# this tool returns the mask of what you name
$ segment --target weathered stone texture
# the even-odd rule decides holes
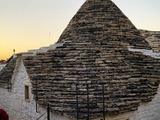
[[[17,58],[13,58],[13,57],[8,61],[7,62],[7,63],[5,67],[3,67],[3,68],[0,72],[0,86],[6,88],[10,87],[9,86],[9,84],[11,84],[12,75],[13,75],[16,64],[16,62]]]
[[[35,79],[38,83],[38,88],[39,104],[46,104],[49,102],[51,105],[53,110],[71,115],[76,117],[76,89],[75,84],[78,83],[79,85],[79,103],[80,111],[85,113],[81,115],[84,119],[86,116],[87,107],[86,90],[86,82],[91,80],[91,84],[89,85],[90,97],[90,104],[92,109],[89,111],[94,113],[93,117],[98,116],[98,112],[102,111],[102,89],[100,84],[101,80],[105,82],[105,99],[106,109],[108,114],[116,114],[137,109],[140,102],[143,101],[151,101],[155,94],[159,84],[159,62],[150,57],[144,56],[139,53],[134,53],[124,50],[118,53],[114,51],[114,55],[108,52],[109,50],[106,51],[99,49],[100,53],[103,53],[102,58],[97,56],[101,56],[92,52],[94,50],[91,50],[92,56],[89,56],[89,54],[78,52],[81,53],[76,55],[77,51],[74,52],[70,50],[69,51],[61,50],[57,49],[44,54],[49,57],[41,58],[44,55],[38,54],[31,62],[35,63],[35,67],[33,66],[30,68],[26,63],[26,66],[30,72],[30,76],[33,84],[33,94],[35,90]],[[63,56],[61,52],[58,57],[56,54],[61,51],[67,55]],[[46,58],[48,59],[49,63],[43,62]],[[35,58],[38,59],[39,57],[39,61],[34,61]],[[104,57],[108,55],[111,55],[106,58]],[[54,62],[49,62],[53,60],[54,58]],[[40,64],[41,62],[41,66],[36,64]],[[50,56],[54,56],[53,58]],[[40,72],[43,71],[43,73]]]
[[[127,46],[133,46],[136,48],[145,48],[143,49],[149,48],[148,44],[147,43],[140,34],[140,33],[130,21],[119,9],[114,3],[108,0],[90,0],[84,3],[84,4],[77,13],[72,19],[66,29],[65,29],[58,42],[67,42],[71,41],[76,43],[80,43],[82,44],[90,42],[97,44],[101,43],[108,44],[112,41],[112,47],[114,44],[114,40],[116,44],[120,44]]]
[[[113,115],[123,113],[129,111],[137,110],[140,102],[145,101],[151,101],[156,93],[159,83],[160,61],[159,59],[155,59],[149,56],[146,56],[139,52],[132,52],[127,49],[130,47],[140,49],[150,49],[149,45],[143,38],[140,33],[128,19],[115,5],[111,0],[87,0],[70,22],[68,26],[64,31],[57,43],[63,43],[63,45],[58,47],[54,50],[50,50],[45,53],[39,53],[34,57],[30,57],[23,59],[33,85],[32,93],[35,94],[37,80],[38,98],[38,104],[43,105],[50,104],[53,111],[69,116],[72,118],[76,118],[76,84],[78,84],[79,110],[79,115],[80,119],[86,119],[87,117],[88,106],[87,101],[87,90],[86,85],[89,80],[89,108],[91,119],[102,115],[103,106],[102,108],[102,83],[104,84],[105,94],[105,108],[106,114]]]
[[[133,52],[128,50],[128,48],[143,49],[152,49],[144,39],[136,28],[111,0],[87,0],[70,22],[69,24],[62,34],[56,45],[51,47],[55,50],[48,50],[49,48],[40,49],[39,51],[35,52],[37,56],[23,57],[24,64],[26,68],[27,74],[24,68],[23,63],[16,58],[12,58],[4,68],[0,72],[0,85],[5,88],[8,87],[8,83],[14,86],[12,90],[13,94],[8,92],[2,88],[0,88],[0,100],[4,103],[6,99],[6,104],[0,104],[0,107],[5,108],[13,116],[22,110],[22,113],[20,117],[14,119],[35,119],[41,114],[35,113],[35,102],[32,98],[29,104],[21,98],[25,98],[23,93],[24,89],[23,85],[28,83],[35,99],[37,94],[38,103],[45,107],[49,103],[53,113],[59,113],[68,116],[74,120],[77,116],[77,102],[76,97],[78,97],[78,103],[79,119],[87,119],[87,112],[90,111],[90,119],[100,117],[103,115],[103,94],[104,96],[105,115],[116,115],[118,114],[136,110],[141,102],[148,102],[152,100],[157,91],[160,78],[160,59],[156,59],[149,56],[145,56],[140,52]],[[155,43],[151,45],[155,51],[158,51],[159,47],[158,48]],[[104,95],[102,89],[102,84],[104,84]],[[11,84],[13,79],[15,79],[15,84]],[[89,92],[89,101],[87,98],[87,92]],[[16,69],[16,63],[20,63],[19,64]],[[28,79],[27,72],[30,77]],[[87,90],[87,83],[89,89]],[[13,108],[14,112],[10,110]],[[78,88],[76,89],[76,83]]]
[[[141,104],[137,111],[133,111],[135,112],[130,115],[130,120],[158,120],[160,119],[160,115],[159,113],[160,109],[159,105],[160,107],[160,101],[159,103],[160,99],[160,85],[157,92],[157,93],[154,98],[153,98],[151,102],[149,102]]]
[[[38,120],[43,120],[47,119],[47,114],[45,114],[47,110],[46,111],[46,106],[44,107],[43,108],[38,105],[37,109],[38,111],[37,113],[36,110],[36,101],[32,98],[34,98],[32,93],[31,92],[32,85],[29,78],[22,60],[21,62],[21,58],[17,58],[20,59],[19,61],[17,61],[18,66],[17,69],[19,70],[15,72],[17,73],[13,75],[15,79],[13,85],[12,83],[12,88],[10,92],[8,92],[8,90],[1,87],[0,88],[0,99],[1,103],[0,104],[0,108],[4,109],[9,115],[9,119],[12,120],[37,120],[38,118],[40,119]],[[59,115],[53,114],[51,114],[51,120],[68,120],[67,118]],[[29,86],[29,101],[26,101],[25,99],[24,86],[27,85]],[[39,118],[42,114],[44,114],[41,118]]]
[[[152,46],[153,50],[153,51],[158,52],[160,52],[160,31],[154,31],[140,30],[141,34],[145,37],[146,41]]]
[[[6,64],[0,64],[0,71],[4,68]]]

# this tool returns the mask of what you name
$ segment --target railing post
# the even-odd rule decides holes
[[[10,92],[9,89],[9,82],[8,80],[7,85],[8,92]]]
[[[77,114],[77,120],[79,119],[79,108],[78,103],[79,105],[78,101],[79,103],[78,98],[78,84],[76,82],[76,102]]]
[[[87,81],[87,114],[88,112],[87,116],[87,120],[89,120],[90,116],[89,105],[89,81]]]
[[[103,102],[103,120],[105,120],[105,95],[104,97],[105,92],[104,87],[104,83],[102,81],[102,90]]]
[[[8,92],[11,92],[11,80],[10,80],[6,83],[8,84],[7,89],[8,87]]]
[[[36,93],[35,91],[36,97],[36,112],[38,112],[38,107],[37,100],[38,102],[38,97],[37,84],[37,78],[36,80]]]
[[[47,120],[50,120],[50,107],[48,103],[47,108]]]

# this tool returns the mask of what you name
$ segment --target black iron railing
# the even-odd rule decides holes
[[[97,96],[97,99],[101,101],[97,101],[103,106],[99,108],[102,109],[96,112],[103,114],[101,115],[103,116],[102,120],[105,120],[106,112],[105,95],[106,93],[105,82],[101,81],[103,82],[99,82],[98,81],[97,86],[99,90],[99,92],[94,91],[93,91],[92,87],[95,85],[92,85],[92,83],[88,81],[86,81],[86,84],[83,84],[83,87],[86,88],[86,91],[82,91],[85,93],[82,94],[81,88],[82,84],[76,83],[74,83],[76,88],[75,90],[76,100],[76,119],[78,120],[82,119],[80,115],[85,114],[86,118],[84,119],[89,120],[91,119],[91,114],[92,116],[93,112],[90,107],[91,107],[92,103],[90,102],[92,101],[90,97],[92,91],[92,95],[93,93],[94,92],[95,92]],[[48,103],[47,108],[47,120],[50,120],[51,118],[50,113],[51,109],[50,111],[50,106]],[[36,92],[35,90],[36,96],[36,111],[38,111],[37,105],[38,97],[37,85],[38,85],[36,80]],[[81,104],[86,104],[85,105],[86,107],[86,112],[82,111],[80,107]],[[82,101],[80,97],[83,96],[81,95],[85,95],[82,97],[86,98],[85,100],[86,102],[84,103],[84,100],[83,103],[81,103]],[[37,120],[41,118],[46,113],[42,114],[42,116],[40,116]]]
[[[86,84],[86,90],[87,88],[85,95],[86,93],[86,99],[87,109],[87,113],[83,113],[83,114],[87,114],[87,118],[85,119],[90,120],[91,115],[90,106],[91,102],[90,104],[90,96],[89,98],[90,94],[91,91],[90,90],[91,82],[87,81]],[[101,91],[100,95],[98,93],[98,96],[102,96],[101,97],[100,99],[102,99],[102,108],[101,112],[102,110],[103,120],[105,120],[106,113],[105,102],[105,82],[101,81],[103,82],[99,82],[98,84],[101,85]],[[79,98],[80,94],[81,96],[80,92],[79,87],[81,85],[76,83],[76,108],[77,112],[76,110],[77,114],[77,120],[81,119],[80,118],[79,113],[80,115],[80,110],[79,105],[81,104]]]

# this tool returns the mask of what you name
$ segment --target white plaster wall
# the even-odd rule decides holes
[[[31,92],[32,85],[31,84],[25,68],[23,62],[20,60],[18,64],[19,64],[17,68],[19,70],[14,70],[18,73],[14,75],[14,81],[11,92],[7,92],[9,91],[6,89],[0,88],[0,108],[4,109],[9,114],[10,120],[36,120],[44,113],[46,113],[40,120],[47,120],[46,116],[47,117],[46,109],[41,107],[38,107],[38,114],[36,111],[36,103],[34,99],[33,100],[33,95]],[[30,95],[30,100],[29,102],[25,101],[24,94],[24,85],[29,85]],[[63,116],[57,115],[52,113],[51,116],[51,120],[69,120],[69,119]]]

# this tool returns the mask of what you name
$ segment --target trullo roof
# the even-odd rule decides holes
[[[148,44],[140,34],[140,33],[130,21],[111,0],[87,0],[70,22],[57,42],[62,45],[45,53],[40,53],[33,57],[29,57],[24,60],[25,64],[33,85],[33,93],[38,96],[38,103],[41,105],[45,105],[50,104],[52,111],[64,114],[73,118],[77,118],[77,109],[79,119],[87,119],[88,115],[92,118],[95,118],[103,115],[103,113],[112,115],[134,110],[138,108],[140,102],[145,101],[151,101],[156,93],[159,83],[159,60],[142,54],[141,52],[135,52],[129,51],[129,48],[139,49],[141,48],[146,49],[151,47]],[[37,82],[37,94],[36,91],[36,80]],[[102,85],[104,83],[104,90],[103,92]],[[87,83],[88,85],[88,92],[87,89]],[[76,88],[76,83],[77,85],[77,91]]]

